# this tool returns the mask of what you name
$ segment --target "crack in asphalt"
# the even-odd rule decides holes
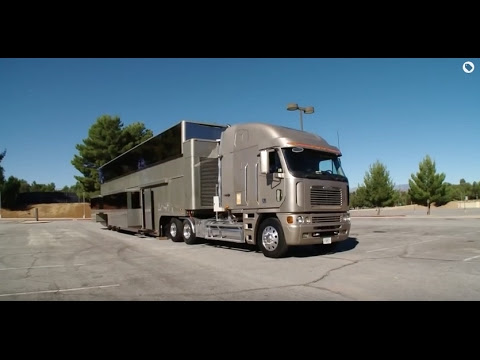
[[[32,262],[29,266],[26,272],[26,278],[30,277],[30,273],[33,268],[34,268],[36,263],[39,259],[38,257],[37,259],[37,255],[33,254],[33,258]]]
[[[266,287],[261,287],[249,289],[222,292],[206,293],[186,293],[168,294],[168,296],[204,296],[208,297],[215,296],[228,295],[246,293],[250,293],[265,290],[270,290],[291,288],[300,287],[307,287],[312,289],[325,291],[342,297],[349,300],[357,300],[357,299],[347,296],[338,291],[334,291],[324,287],[313,286],[311,285],[321,281],[327,277],[333,272],[358,263],[360,261],[355,261],[339,258],[335,258],[340,260],[350,261],[350,263],[345,264],[329,270],[324,274],[320,277],[314,280],[301,284],[292,284],[276,286]]]
[[[335,268],[328,270],[324,275],[317,279],[304,284],[306,286],[310,286],[310,285],[318,282],[321,281],[327,277],[334,271],[336,271],[344,268],[358,263],[360,261],[356,260],[353,260],[337,258],[345,261],[350,261],[350,263],[345,264]]]

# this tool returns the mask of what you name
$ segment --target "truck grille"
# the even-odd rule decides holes
[[[331,215],[329,216],[312,216],[312,223],[321,223],[334,222],[336,223],[341,221],[341,216],[339,215]]]
[[[311,206],[320,206],[327,205],[342,206],[342,192],[340,188],[330,187],[316,186],[312,186],[311,189],[310,196]]]

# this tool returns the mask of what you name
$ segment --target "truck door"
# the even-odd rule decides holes
[[[285,195],[285,189],[284,168],[277,150],[272,149],[268,154],[269,162],[268,174],[262,174],[258,170],[258,202],[260,208],[277,208],[283,203]],[[260,168],[260,164],[257,165],[258,169]]]

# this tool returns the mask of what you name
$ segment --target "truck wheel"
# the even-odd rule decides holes
[[[259,234],[257,242],[259,245],[260,250],[261,250],[265,257],[274,258],[281,258],[287,253],[288,247],[285,241],[284,233],[279,220],[276,218],[269,218],[261,223],[259,230]]]
[[[183,239],[186,244],[191,245],[195,244],[196,242],[196,235],[194,231],[193,227],[191,223],[187,218],[183,222]]]
[[[181,235],[182,223],[181,221],[175,218],[172,218],[168,226],[168,230],[167,234],[168,238],[172,240],[174,242],[179,242],[183,240]]]

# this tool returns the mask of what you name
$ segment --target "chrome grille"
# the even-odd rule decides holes
[[[329,187],[317,186],[311,186],[310,196],[311,206],[333,205],[338,206],[342,206],[342,192],[340,188]]]

